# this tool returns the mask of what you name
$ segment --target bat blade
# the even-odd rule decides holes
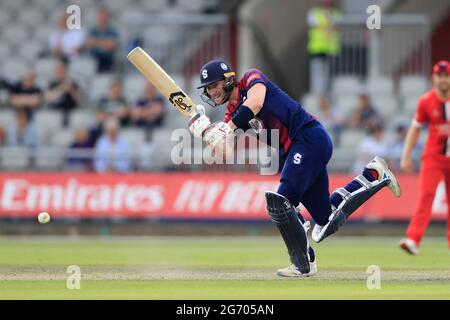
[[[196,113],[196,108],[194,103],[174,81],[161,67],[157,62],[140,47],[137,47],[131,50],[127,56],[128,60],[162,93],[179,112],[186,116],[191,116]]]

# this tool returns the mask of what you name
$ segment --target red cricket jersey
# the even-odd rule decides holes
[[[450,99],[442,100],[438,95],[436,89],[431,89],[419,98],[417,108],[413,122],[417,126],[422,126],[425,122],[428,123],[429,129],[428,138],[424,150],[423,157],[427,159],[431,157],[436,160],[441,160],[450,161]]]

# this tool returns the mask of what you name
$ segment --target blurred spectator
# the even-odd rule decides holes
[[[118,34],[114,28],[110,24],[110,17],[109,12],[104,8],[98,9],[97,16],[96,25],[90,32],[87,42],[87,47],[90,51],[90,53],[97,61],[97,72],[107,72],[113,70],[115,59],[115,54],[118,48]]]
[[[129,162],[130,150],[127,141],[119,135],[119,122],[113,116],[104,121],[104,134],[99,139],[95,147],[96,160],[95,161],[95,168],[97,172],[109,172],[113,171],[122,172],[127,172],[130,168],[130,160]]]
[[[335,21],[340,14],[338,10],[334,8],[332,0],[321,0],[318,6],[313,7],[308,11],[307,20],[309,28],[308,35],[308,52],[310,59],[310,91],[314,94],[324,94],[328,89],[329,85],[328,81],[329,77],[329,64],[331,57],[336,56],[340,50],[340,45],[339,34],[336,29],[335,25]]]
[[[54,74],[54,79],[50,83],[49,88],[45,95],[45,98],[50,107],[62,111],[64,114],[64,126],[67,126],[68,122],[69,113],[78,106],[81,100],[81,94],[78,87],[77,83],[70,79],[67,74],[67,70],[66,66],[63,62],[59,62],[55,67]]]
[[[380,119],[377,113],[371,104],[369,97],[366,93],[359,94],[358,103],[356,109],[352,113],[350,120],[348,122],[348,127],[354,128],[367,129],[369,130],[373,128],[379,123],[380,123]]]
[[[339,144],[340,135],[342,128],[344,122],[338,111],[331,105],[329,99],[324,95],[318,97],[318,106],[319,108],[317,116],[322,124],[324,125],[326,129],[330,131],[333,135],[334,141],[337,144]]]
[[[0,91],[1,89],[5,89],[9,90],[11,86],[10,84],[6,79],[0,78]]]
[[[5,130],[3,126],[0,126],[0,146],[4,146],[6,143],[6,135]]]
[[[69,146],[68,155],[66,161],[66,169],[70,170],[79,171],[91,171],[93,168],[93,150],[94,146],[89,138],[89,133],[87,129],[81,128],[77,128],[74,135],[74,142]]]
[[[22,146],[30,148],[33,148],[37,146],[37,133],[34,125],[30,118],[30,115],[24,110],[18,110],[15,115],[15,122],[9,124],[7,131],[6,137],[8,146]]]
[[[401,171],[400,163],[402,156],[407,133],[407,129],[405,125],[400,124],[395,127],[395,136],[393,140],[389,145],[389,158],[390,162],[389,165],[392,171]],[[420,159],[420,151],[422,147],[421,143],[417,143],[412,153],[414,160]]]
[[[54,57],[65,60],[67,60],[74,56],[78,55],[83,49],[86,41],[86,37],[85,32],[81,29],[67,29],[67,18],[70,16],[67,14],[62,15],[58,22],[58,29],[50,34],[49,42],[51,53]]]
[[[35,74],[31,71],[27,71],[20,82],[18,84],[11,86],[10,91],[10,104],[16,109],[21,109],[26,111],[28,115],[32,115],[33,111],[39,108],[43,101],[43,97],[41,89],[35,85]]]
[[[157,94],[155,88],[150,82],[145,85],[144,96],[138,100],[131,110],[131,117],[132,123],[137,126],[142,127],[147,129],[151,129],[155,127],[161,126],[165,116],[164,100],[161,96]]]
[[[395,129],[395,135],[394,140],[390,143],[389,148],[389,157],[390,161],[389,165],[392,171],[400,171],[400,161],[402,156],[407,130],[406,132],[406,127],[403,125],[398,125]]]
[[[353,167],[353,172],[356,174],[360,173],[363,168],[377,155],[383,157],[387,155],[389,150],[387,145],[383,138],[383,127],[378,123],[371,127],[368,131],[368,135],[363,139],[358,148],[357,157]]]
[[[5,79],[1,78],[1,74],[0,76],[0,106],[1,106],[7,103],[9,99],[9,93],[11,89],[11,86],[9,82]]]
[[[126,125],[129,123],[130,113],[130,109],[123,95],[123,89],[121,81],[114,81],[111,85],[110,90],[108,96],[101,99],[98,104],[97,119],[100,124],[108,117],[113,116],[119,119],[121,125]]]

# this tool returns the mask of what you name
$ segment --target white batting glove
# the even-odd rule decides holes
[[[189,119],[189,129],[195,137],[200,138],[200,140],[203,136],[203,134],[206,129],[211,123],[210,119],[205,115],[205,108],[201,105],[197,105],[197,113]]]
[[[211,149],[215,151],[216,154],[225,155],[231,151],[234,147],[234,138],[233,140],[234,134],[233,130],[227,123],[223,122],[218,122],[212,124],[205,130],[203,139]]]

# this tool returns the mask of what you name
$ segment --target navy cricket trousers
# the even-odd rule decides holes
[[[290,201],[292,205],[297,206],[301,203],[308,211],[316,222],[320,225],[326,224],[331,213],[331,208],[329,188],[329,180],[326,167],[331,157],[333,148],[332,140],[324,128],[319,122],[315,121],[303,128],[300,134],[300,139],[294,141],[284,160],[284,163],[280,163],[280,168],[282,165],[280,185],[277,192],[285,197]]]

